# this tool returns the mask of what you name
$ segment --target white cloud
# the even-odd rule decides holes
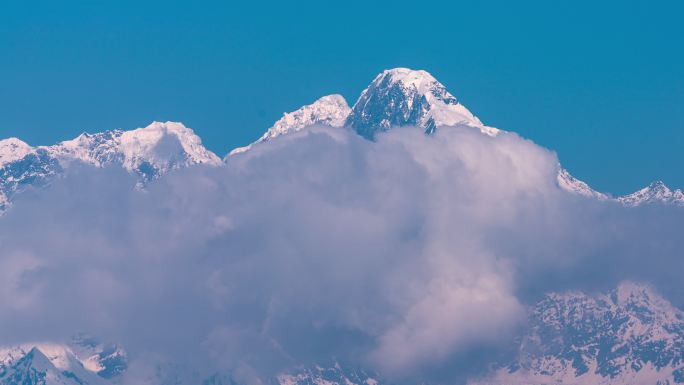
[[[131,353],[132,375],[146,372],[143,362],[169,359],[209,371],[220,369],[243,373],[252,382],[289,366],[337,358],[373,366],[396,378],[428,376],[428,368],[465,375],[483,366],[470,352],[483,346],[503,347],[518,325],[525,304],[548,289],[599,287],[630,277],[656,281],[672,276],[681,266],[682,241],[675,234],[682,224],[682,211],[652,207],[628,210],[609,202],[595,202],[563,192],[555,184],[558,163],[555,154],[509,132],[491,138],[467,127],[443,128],[431,137],[409,128],[394,129],[371,143],[345,130],[315,127],[258,145],[219,168],[198,166],[168,174],[143,192],[134,189],[135,181],[122,170],[74,168],[45,191],[24,195],[0,221],[3,306],[0,312],[0,340],[11,342],[41,338],[59,340],[79,329],[121,341]],[[643,267],[645,254],[651,262]]]

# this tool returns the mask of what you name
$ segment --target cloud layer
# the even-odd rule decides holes
[[[169,174],[141,191],[133,188],[135,180],[123,170],[74,167],[48,188],[24,194],[0,221],[0,339],[8,344],[39,340],[62,340],[79,330],[120,341],[131,353],[130,383],[146,378],[146,365],[161,362],[181,362],[209,373],[220,370],[255,383],[289,367],[337,358],[371,367],[396,380],[456,381],[485,367],[488,361],[505,351],[524,319],[525,306],[550,289],[604,289],[624,279],[653,282],[677,304],[684,288],[676,274],[682,269],[683,240],[678,235],[684,220],[682,209],[655,206],[627,209],[612,202],[594,201],[569,194],[555,185],[558,162],[555,154],[509,132],[491,138],[467,127],[441,128],[433,137],[411,128],[395,129],[371,142],[343,129],[314,127],[264,143],[218,167],[193,167]]]

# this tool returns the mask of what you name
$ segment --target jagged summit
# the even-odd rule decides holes
[[[255,144],[263,142],[285,134],[296,132],[301,130],[302,128],[316,124],[322,124],[334,127],[339,127],[343,126],[351,110],[343,96],[336,94],[322,97],[311,104],[304,106],[293,112],[287,113],[270,128],[255,142],[247,146],[234,149],[228,155],[232,155],[244,152],[252,148]]]
[[[672,191],[661,181],[655,181],[648,186],[631,194],[620,197],[616,199],[621,203],[627,206],[636,206],[649,203],[665,203],[677,205],[684,205],[684,193],[679,189]]]
[[[422,128],[429,134],[435,131],[438,126],[466,125],[480,129],[484,133],[490,135],[496,135],[499,130],[486,126],[454,97],[445,87],[426,71],[403,68],[390,69],[380,73],[362,93],[358,100],[354,105],[346,123],[358,133],[367,138],[372,139],[378,131],[386,131],[395,126],[405,126],[410,125]]]

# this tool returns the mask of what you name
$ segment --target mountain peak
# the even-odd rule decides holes
[[[23,158],[34,151],[34,148],[29,145],[25,142],[17,138],[14,137],[0,140],[0,168],[6,164]]]
[[[102,379],[111,379],[123,373],[127,368],[127,359],[126,352],[117,345],[102,343],[91,337],[78,336],[69,344],[47,342],[33,343],[28,343],[16,346],[0,346],[0,384],[42,384],[49,385],[54,384],[67,385],[88,384],[93,385],[107,383]],[[49,379],[41,383],[40,379]]]
[[[372,140],[377,132],[386,131],[395,126],[414,126],[422,128],[427,134],[431,134],[440,126],[464,125],[479,128],[482,132],[492,136],[498,133],[497,129],[485,126],[466,108],[439,82],[428,72],[421,70],[414,70],[406,68],[396,68],[381,72],[363,92],[353,107],[346,124],[354,129],[359,134]]]
[[[73,354],[67,348],[56,349],[52,346],[34,346],[26,349],[24,354],[19,357],[4,357],[0,367],[2,374],[0,381],[3,384],[81,385],[86,384],[96,385],[101,383],[100,379],[94,374],[85,369]],[[16,352],[22,351],[20,347]]]
[[[290,113],[286,113],[256,141],[244,147],[233,149],[227,156],[242,153],[251,149],[254,145],[288,133],[296,132],[307,126],[318,124],[323,124],[334,127],[349,127],[367,139],[373,139],[376,133],[400,126],[417,126],[430,135],[440,126],[448,126],[463,125],[476,128],[487,135],[494,136],[498,134],[498,129],[486,126],[466,108],[438,81],[427,71],[400,67],[386,70],[377,75],[367,88],[363,91],[351,109],[342,96],[334,94],[322,97],[315,102]]]
[[[286,113],[256,141],[247,146],[233,149],[228,156],[247,151],[254,145],[261,142],[267,141],[282,135],[294,132],[300,131],[302,128],[316,124],[321,124],[333,127],[342,127],[351,110],[343,96],[338,94],[332,94],[320,98],[313,103],[302,107],[292,112]]]
[[[121,133],[121,150],[126,158],[124,166],[129,169],[136,167],[139,159],[143,159],[162,168],[176,168],[176,164],[181,163],[199,164],[197,163],[219,164],[220,160],[217,156],[203,146],[200,137],[195,134],[193,130],[178,122],[155,122],[145,127]]]
[[[373,83],[377,81],[381,82],[386,78],[390,84],[400,83],[406,87],[413,87],[424,92],[428,90],[431,86],[436,84],[443,87],[431,74],[424,70],[413,70],[408,68],[401,67],[397,68],[385,70],[377,76]],[[449,95],[456,103],[456,98],[449,94]]]
[[[660,180],[659,180],[652,182],[647,188],[654,191],[666,192],[670,192],[670,190],[664,182]]]
[[[679,188],[673,191],[662,181],[658,180],[639,190],[633,193],[617,198],[619,202],[627,206],[636,206],[647,203],[662,203],[680,205],[684,205],[684,194]]]
[[[127,171],[135,171],[147,178],[187,165],[196,164],[219,164],[220,160],[217,156],[203,146],[200,138],[195,134],[193,130],[178,122],[159,122],[155,121],[145,127],[128,131],[118,130],[110,130],[93,134],[84,133],[73,139],[46,148],[52,155],[60,159],[69,161],[76,160],[100,167],[109,164],[121,164]]]
[[[320,98],[313,103],[302,107],[295,111],[288,113],[284,113],[282,118],[277,121],[258,141],[264,141],[285,134],[298,131],[307,126],[315,124],[323,124],[335,127],[341,127],[349,114],[350,109],[344,97],[338,94],[332,94]]]

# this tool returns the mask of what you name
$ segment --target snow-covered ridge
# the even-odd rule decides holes
[[[593,199],[616,202],[628,207],[635,207],[647,204],[662,204],[678,206],[684,206],[684,194],[681,189],[671,190],[661,181],[657,181],[652,183],[648,186],[631,194],[615,197],[609,195],[592,189],[588,184],[574,177],[565,168],[560,168],[557,177],[557,183],[560,188],[571,193]]]
[[[681,189],[671,190],[661,181],[657,181],[652,183],[648,186],[631,194],[623,196],[617,198],[618,201],[624,205],[632,207],[650,203],[666,203],[680,206],[684,206],[684,194]]]
[[[627,282],[610,292],[591,296],[577,292],[549,294],[530,310],[531,327],[520,344],[518,356],[514,362],[497,370],[484,380],[472,382],[476,384],[543,384],[547,383],[590,384],[669,384],[684,382],[684,312],[674,307],[648,286]]]
[[[336,94],[321,97],[310,105],[306,105],[295,111],[285,114],[255,142],[247,146],[234,149],[228,155],[232,155],[245,152],[250,149],[256,144],[270,140],[279,136],[299,131],[305,127],[317,124],[327,125],[333,127],[342,127],[351,110],[343,96]]]
[[[560,187],[565,190],[585,197],[598,199],[599,200],[607,200],[611,198],[608,195],[597,191],[593,189],[586,183],[574,177],[565,169],[561,167],[557,175],[557,182]]]
[[[160,173],[192,164],[220,164],[220,158],[203,146],[200,138],[192,130],[177,122],[154,122],[146,127],[128,131],[116,130],[92,134],[83,133],[73,140],[65,141],[53,146],[45,147],[48,152],[58,158],[69,160],[77,160],[100,167],[112,163],[119,163],[129,171],[138,171],[142,164],[146,163]]]
[[[53,177],[75,162],[101,167],[112,165],[117,165],[140,176],[143,182],[156,178],[170,171],[196,164],[221,165],[221,159],[203,146],[200,138],[189,128],[180,123],[172,122],[154,122],[146,127],[128,131],[112,130],[93,134],[83,133],[74,139],[61,142],[51,146],[41,146],[33,147],[18,139],[12,138],[0,141],[0,210],[7,205],[13,195],[27,186],[39,186],[47,183]]]

